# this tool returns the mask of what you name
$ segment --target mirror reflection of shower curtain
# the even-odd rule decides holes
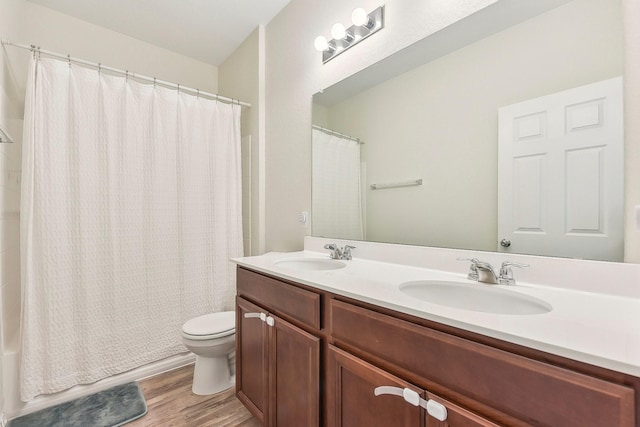
[[[363,239],[363,226],[361,192],[360,145],[356,141],[330,134],[317,129],[312,129],[312,227],[314,236],[331,237],[345,239]]]

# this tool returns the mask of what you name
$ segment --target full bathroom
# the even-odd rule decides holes
[[[65,0],[0,0],[0,204],[0,424],[9,427],[25,425],[341,426],[521,425],[640,426],[640,124],[640,8],[634,0],[323,1],[287,0],[112,2]]]

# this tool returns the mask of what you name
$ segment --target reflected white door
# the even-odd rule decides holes
[[[507,252],[614,261],[623,261],[623,113],[622,78],[619,77],[500,108],[499,113],[498,232],[498,251]]]

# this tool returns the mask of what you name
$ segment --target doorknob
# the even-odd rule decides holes
[[[511,245],[511,241],[507,239],[503,239],[500,241],[500,245],[505,248],[510,246]]]

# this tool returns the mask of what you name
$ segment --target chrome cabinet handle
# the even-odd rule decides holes
[[[507,239],[502,239],[500,242],[500,244],[501,246],[506,248],[511,246],[511,241]]]
[[[421,398],[418,393],[407,388],[402,388],[391,386],[379,386],[374,389],[374,395],[377,396],[386,394],[389,395],[394,395],[402,397],[405,401],[413,405],[422,407],[426,410],[428,414],[440,421],[445,421],[447,418],[447,410],[445,406],[431,399],[427,400]]]

